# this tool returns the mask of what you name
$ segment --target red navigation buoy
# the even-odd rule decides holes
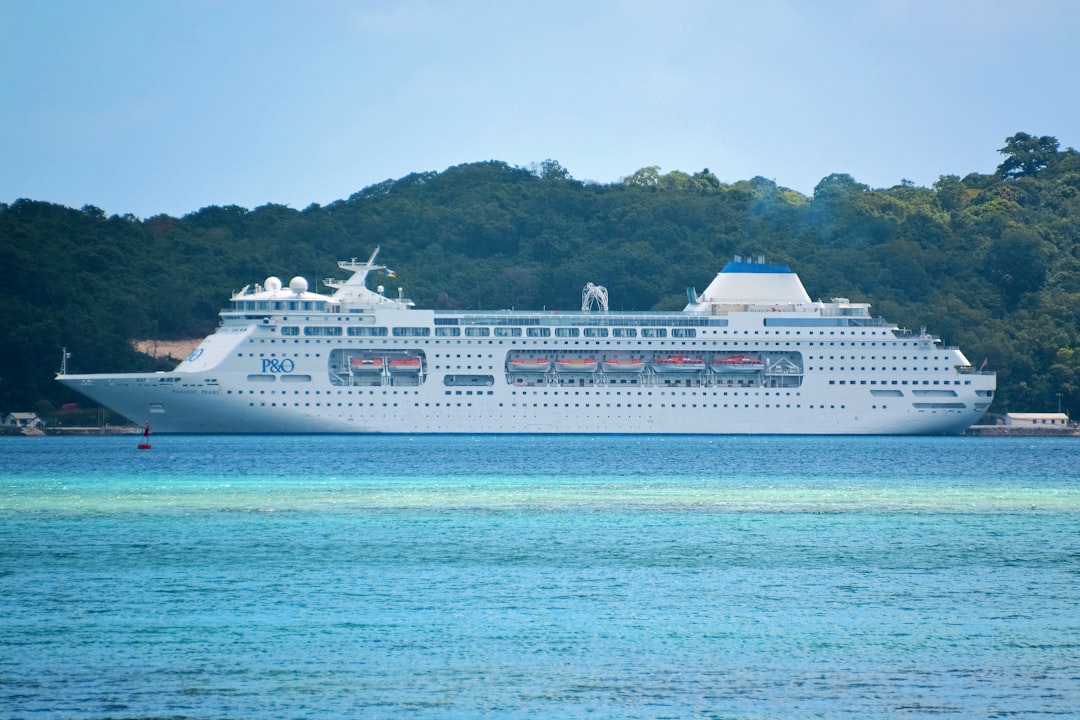
[[[149,421],[147,421],[144,428],[143,435],[143,442],[138,444],[138,449],[143,450],[148,450],[152,447],[149,442],[150,430],[150,426]]]

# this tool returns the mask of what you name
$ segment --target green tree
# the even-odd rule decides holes
[[[1042,242],[1038,235],[1027,229],[1019,227],[1010,227],[997,239],[991,242],[985,257],[985,269],[988,275],[997,282],[1010,307],[1015,307],[1021,295],[1038,290],[1045,281],[1047,270],[1047,255]]]
[[[659,166],[654,165],[642,168],[636,171],[631,175],[623,179],[622,183],[627,186],[642,187],[656,187],[660,182]]]
[[[848,173],[834,173],[822,179],[814,189],[814,201],[830,201],[851,199],[869,191],[869,186],[859,183]]]
[[[997,169],[998,176],[1004,178],[1030,176],[1034,176],[1049,165],[1057,154],[1059,144],[1057,138],[1050,136],[1035,137],[1026,133],[1020,132],[1006,139],[1006,145],[998,151],[1008,157]]]
[[[961,210],[966,203],[966,190],[958,175],[943,175],[934,183],[933,188],[940,204],[943,209],[950,212]]]
[[[551,159],[547,159],[540,164],[540,178],[546,180],[568,180],[572,179],[570,173],[556,161]]]

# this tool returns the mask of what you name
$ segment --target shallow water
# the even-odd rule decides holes
[[[0,715],[29,718],[425,716],[599,717],[1069,717],[1080,703],[1080,445],[1069,439],[935,438],[343,437],[169,437],[153,438],[154,450],[137,452],[135,438],[7,438],[0,446]]]

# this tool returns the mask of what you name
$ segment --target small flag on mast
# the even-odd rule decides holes
[[[392,270],[386,267],[385,271],[385,275],[390,278],[392,278],[396,277],[396,273]]]

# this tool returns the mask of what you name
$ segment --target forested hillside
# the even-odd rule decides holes
[[[1020,133],[1006,140],[1002,164],[993,175],[943,176],[930,189],[906,184],[874,190],[845,174],[829,175],[807,197],[762,178],[724,184],[707,170],[693,174],[644,168],[616,184],[579,183],[554,160],[528,170],[497,162],[469,164],[380,183],[326,206],[207,207],[180,218],[112,216],[90,205],[78,210],[27,199],[0,206],[0,344],[0,411],[47,408],[81,399],[52,380],[67,346],[70,372],[129,371],[164,367],[130,348],[131,339],[200,337],[212,331],[231,292],[268,276],[304,275],[311,281],[336,275],[336,260],[369,255],[375,245],[417,306],[443,308],[576,309],[587,280],[608,287],[612,310],[681,309],[687,285],[702,289],[735,253],[791,265],[814,298],[840,296],[874,304],[873,313],[912,328],[923,327],[998,371],[999,392],[991,412],[1057,409],[1080,410],[1080,154],[1049,138]]]

